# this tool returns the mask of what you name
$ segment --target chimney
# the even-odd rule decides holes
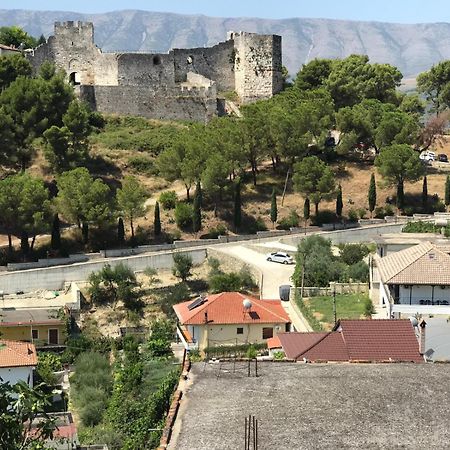
[[[422,319],[419,324],[419,352],[422,356],[424,354],[426,350],[425,347],[425,335],[426,323],[424,319]]]

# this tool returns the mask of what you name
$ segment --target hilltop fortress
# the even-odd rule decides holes
[[[282,74],[281,37],[276,35],[264,35],[242,32],[229,32],[226,41],[207,48],[173,49],[166,53],[103,53],[94,43],[94,28],[92,22],[61,22],[56,22],[54,35],[49,37],[47,42],[36,48],[29,56],[35,72],[44,61],[51,61],[66,72],[69,80],[75,87],[81,99],[89,103],[92,108],[101,112],[144,116],[149,118],[206,121],[216,115],[223,115],[226,109],[223,94],[234,90],[241,102],[246,103],[261,99],[269,98],[282,89]]]

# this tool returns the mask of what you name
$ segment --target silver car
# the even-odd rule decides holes
[[[286,264],[294,264],[294,260],[289,254],[282,252],[273,252],[269,254],[268,254],[266,259],[268,260],[266,261],[276,262]]]

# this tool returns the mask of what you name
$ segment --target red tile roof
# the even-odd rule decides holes
[[[178,318],[181,324],[199,325],[204,324],[206,319],[208,323],[221,324],[237,324],[260,323],[289,323],[290,320],[282,305],[280,300],[261,300],[236,292],[224,292],[219,294],[209,295],[204,303],[189,311],[188,306],[194,302],[189,301],[178,304],[173,307]],[[247,311],[242,304],[245,299],[251,300],[252,307]]]
[[[282,347],[281,343],[277,335],[273,337],[268,339],[267,340],[267,346],[269,349],[273,349],[280,348]]]
[[[290,359],[314,361],[335,361],[339,362],[346,361],[355,362],[359,361],[378,362],[396,361],[420,363],[424,361],[419,352],[419,345],[412,326],[409,320],[342,320],[338,323],[336,331],[316,333],[279,333],[278,336],[286,355]]]
[[[35,346],[31,343],[12,341],[0,340],[0,368],[32,366],[36,366],[37,362],[37,358]]]

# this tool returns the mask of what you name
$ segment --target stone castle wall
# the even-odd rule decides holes
[[[29,58],[36,72],[44,61],[51,61],[66,72],[71,82],[80,86],[79,92],[82,98],[88,101],[96,110],[107,113],[130,114],[152,118],[196,120],[206,121],[222,111],[216,93],[235,90],[244,103],[270,97],[282,89],[281,64],[281,36],[261,35],[250,33],[231,33],[228,40],[208,48],[174,49],[166,54],[114,53],[103,53],[94,43],[94,28],[92,23],[74,22],[56,22],[54,36],[50,36],[46,43],[36,48]]]

